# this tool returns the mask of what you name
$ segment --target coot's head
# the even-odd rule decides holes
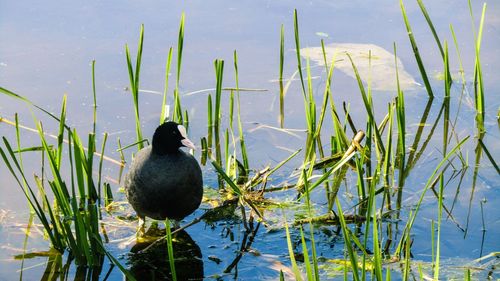
[[[194,145],[187,137],[186,131],[185,127],[174,122],[166,122],[159,126],[155,131],[153,138],[152,145],[153,153],[161,155],[177,152],[180,147],[183,146],[190,148],[195,149]]]

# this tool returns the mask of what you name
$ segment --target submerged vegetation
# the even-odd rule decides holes
[[[475,136],[459,133],[457,121],[450,118],[450,101],[453,83],[461,83],[462,94],[467,91],[464,68],[460,69],[461,81],[453,80],[450,67],[449,43],[441,40],[422,1],[417,0],[442,57],[444,78],[439,91],[433,89],[402,1],[401,11],[428,100],[414,133],[410,133],[405,106],[405,87],[400,79],[409,75],[402,72],[394,43],[395,97],[384,110],[375,108],[372,93],[371,66],[377,58],[368,50],[368,72],[359,71],[357,58],[347,52],[335,53],[321,41],[321,48],[315,48],[319,57],[311,58],[311,49],[301,49],[298,12],[294,12],[294,36],[298,81],[303,99],[306,140],[303,147],[295,150],[275,165],[260,169],[252,168],[241,113],[240,92],[254,90],[239,88],[238,57],[236,50],[233,56],[234,87],[223,88],[224,76],[228,71],[223,60],[214,60],[215,91],[207,97],[207,134],[201,138],[201,163],[207,166],[205,176],[216,178],[205,193],[218,189],[215,195],[206,195],[206,204],[210,207],[202,215],[178,229],[170,231],[170,222],[165,222],[167,230],[138,252],[138,257],[159,245],[167,249],[169,272],[164,275],[172,280],[183,279],[176,245],[183,229],[204,220],[207,224],[228,218],[240,220],[245,230],[244,239],[237,257],[220,274],[233,273],[241,257],[249,251],[261,225],[282,232],[288,248],[288,266],[281,264],[276,270],[281,279],[317,280],[335,277],[355,280],[378,279],[443,279],[440,247],[442,239],[441,228],[445,216],[467,233],[469,216],[465,228],[457,223],[444,197],[445,191],[459,177],[458,190],[469,166],[465,144],[476,141],[472,188],[469,204],[470,211],[479,165],[484,156],[499,173],[496,160],[484,143],[485,133],[484,85],[481,68],[480,51],[486,4],[482,11],[479,28],[474,28],[475,48],[473,76],[476,131]],[[45,131],[41,121],[34,119],[41,146],[22,148],[21,126],[16,115],[14,122],[2,117],[1,122],[12,125],[16,133],[15,145],[4,136],[0,152],[3,161],[25,195],[31,209],[40,222],[51,245],[50,251],[31,256],[49,256],[52,273],[67,276],[68,267],[62,264],[63,253],[89,276],[98,275],[106,257],[124,273],[129,280],[134,280],[133,265],[129,269],[107,249],[108,235],[106,231],[117,195],[112,193],[111,185],[101,179],[103,163],[109,161],[123,168],[125,157],[118,161],[105,156],[107,134],[98,143],[96,139],[96,123],[97,99],[93,62],[92,71],[94,105],[93,126],[85,145],[77,131],[66,123],[66,96],[62,102],[60,114],[55,115],[10,90],[0,88],[0,93],[22,101],[46,114],[58,123],[59,131],[54,137]],[[161,107],[160,123],[170,119],[189,127],[189,112],[183,110],[179,87],[182,62],[185,18],[182,14],[178,34],[176,77],[172,100],[168,97],[169,77],[175,48],[169,49],[165,67],[165,81]],[[366,123],[356,123],[344,101],[342,112],[332,90],[332,78],[341,55],[345,59],[342,63],[351,67],[358,86],[366,116]],[[413,228],[429,190],[438,210],[429,226],[431,241],[431,262],[427,264],[412,258]],[[418,187],[418,201],[405,202],[406,181],[417,166],[440,122],[443,126],[442,145],[437,163]],[[140,109],[140,77],[144,30],[142,25],[134,64],[128,45],[125,52],[135,116],[136,142],[123,147],[118,139],[119,152],[135,146],[140,149],[148,143],[141,133]],[[285,27],[281,25],[279,72],[279,131],[291,133],[285,126],[286,114],[285,96],[293,79],[284,80]],[[343,239],[344,255],[333,258],[321,256],[317,236],[320,229],[326,232],[329,225]],[[41,172],[31,180],[23,165],[24,153],[38,153],[41,157]],[[317,61],[322,59],[319,66],[324,66],[324,87],[318,94],[313,81],[310,60]],[[463,278],[469,281],[477,270],[476,263],[498,257],[499,253],[494,252],[463,267]],[[291,177],[276,185],[275,173],[290,163],[298,163]],[[434,122],[427,120],[435,98],[443,101]],[[344,200],[342,187],[347,180],[351,186],[348,193],[349,200]],[[223,91],[229,91],[229,108],[223,108]],[[281,193],[294,196],[293,202],[269,194]],[[461,66],[459,47],[453,29],[450,25]],[[493,261],[482,268],[487,270],[495,265]],[[24,253],[17,258],[30,258],[30,253]],[[324,130],[326,122],[333,130]],[[403,228],[394,221],[404,221]],[[469,2],[473,23],[474,16]]]

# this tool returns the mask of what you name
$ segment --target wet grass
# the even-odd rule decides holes
[[[0,149],[0,154],[9,171],[18,183],[32,209],[42,224],[51,243],[52,247],[56,250],[51,256],[56,259],[69,249],[69,259],[74,261],[79,266],[101,268],[105,252],[99,228],[100,214],[97,186],[93,179],[93,166],[95,147],[95,138],[93,133],[89,133],[87,147],[84,146],[76,130],[67,130],[65,125],[66,115],[66,98],[64,96],[59,120],[60,124],[56,145],[49,145],[41,123],[35,120],[42,147],[35,149],[41,151],[42,161],[42,176],[44,168],[44,163],[48,163],[51,173],[52,179],[45,179],[34,174],[35,189],[27,178],[22,163],[21,150],[14,150],[8,140],[3,136],[4,147]],[[63,160],[64,141],[67,137],[67,159]],[[20,144],[19,126],[16,126],[17,143]],[[63,167],[69,164],[69,169]]]
[[[330,272],[321,265],[328,263],[340,264],[344,280],[391,279],[394,273],[403,280],[424,279],[424,269],[412,259],[413,227],[428,191],[433,189],[436,199],[438,216],[431,223],[432,279],[443,278],[441,256],[443,209],[453,219],[446,206],[444,191],[448,181],[453,179],[455,171],[468,169],[463,150],[471,136],[459,137],[450,116],[450,102],[453,80],[451,76],[448,43],[441,41],[422,1],[418,0],[419,6],[440,51],[443,61],[443,103],[429,131],[424,130],[433,102],[434,94],[402,1],[401,10],[411,46],[429,98],[411,142],[409,137],[404,94],[399,82],[397,49],[394,43],[397,95],[382,111],[374,106],[370,78],[364,84],[353,58],[348,54],[356,79],[366,116],[366,123],[355,124],[345,103],[343,112],[338,112],[332,91],[332,81],[336,59],[328,63],[324,44],[321,40],[325,67],[325,85],[319,102],[314,91],[310,62],[301,55],[298,13],[294,11],[294,38],[297,68],[305,115],[306,137],[304,145],[277,164],[260,169],[252,168],[247,150],[241,108],[237,51],[233,55],[235,88],[230,88],[228,111],[223,106],[224,60],[214,60],[215,90],[207,99],[207,133],[201,140],[202,151],[201,164],[210,163],[216,175],[219,204],[181,228],[185,228],[204,220],[208,223],[210,217],[222,208],[233,206],[232,215],[238,212],[245,230],[245,240],[237,257],[222,273],[233,272],[242,257],[250,248],[260,225],[270,226],[271,222],[266,213],[274,206],[282,211],[283,221],[276,226],[284,233],[293,277],[297,280],[323,280]],[[61,257],[66,251],[79,267],[100,268],[105,256],[131,280],[135,278],[106,248],[106,233],[100,225],[103,219],[103,212],[115,200],[110,183],[102,182],[102,172],[108,135],[104,133],[99,154],[96,138],[97,106],[95,63],[92,61],[93,125],[85,146],[77,132],[66,124],[66,96],[62,102],[60,114],[56,116],[14,92],[0,87],[1,93],[38,109],[57,121],[59,130],[54,142],[49,141],[40,121],[34,119],[41,146],[22,148],[19,119],[12,122],[3,118],[2,122],[13,125],[16,131],[16,148],[4,137],[0,155],[42,225],[55,252],[48,260],[54,271],[62,267]],[[486,6],[484,5],[478,33],[474,34],[475,44],[474,88],[478,137],[469,207],[469,215],[483,150],[494,168],[499,171],[496,161],[484,143],[484,88],[480,60],[480,46]],[[430,176],[426,176],[417,201],[407,213],[403,201],[406,181],[424,153],[441,118],[443,123],[442,147],[438,161]],[[173,112],[169,111],[168,98],[169,77],[174,49],[169,49],[165,67],[165,80],[161,106],[160,123],[170,119],[189,127],[188,111],[183,112],[179,90],[183,48],[185,17],[182,13],[179,27],[176,78],[173,94]],[[140,72],[145,28],[141,25],[135,67],[127,45],[126,55],[135,119],[136,143],[122,147],[118,138],[118,148],[124,163],[123,150],[137,145],[140,150],[148,141],[142,137],[140,113]],[[334,225],[342,236],[344,256],[329,260],[319,256],[317,248],[318,227]],[[304,218],[290,222],[286,202],[272,201],[265,195],[284,190],[294,192],[297,203],[305,210]],[[280,26],[279,117],[280,130],[285,131],[285,94],[289,85],[284,86],[284,26]],[[174,240],[180,229],[171,231],[168,219],[165,224],[166,235],[158,238],[153,244],[166,240],[171,280],[177,280],[177,262]],[[298,155],[303,156],[290,185],[267,186],[274,174]],[[23,164],[23,153],[39,153],[42,159],[41,175],[28,180]],[[349,194],[355,203],[347,209],[341,193],[341,185],[354,174],[355,191]],[[311,194],[325,197],[326,207],[317,208]],[[405,220],[404,229],[395,229],[390,220]],[[333,132],[324,132],[323,125],[328,119],[329,114]],[[471,270],[466,268],[463,279],[471,280]],[[458,51],[463,83],[465,78],[460,55]],[[280,279],[284,281],[286,268],[279,271]],[[46,164],[50,170],[51,178],[45,178]],[[385,115],[378,124],[376,113]],[[100,156],[98,166],[94,165],[96,155]],[[458,50],[457,41],[451,26],[455,46]],[[227,113],[230,122],[225,123],[223,117]],[[369,53],[370,67],[373,56]]]

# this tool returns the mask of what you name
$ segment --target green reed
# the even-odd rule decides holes
[[[207,98],[207,135],[206,139],[207,147],[206,151],[209,158],[211,155],[213,139],[213,130],[214,126],[213,107],[212,96],[210,93]]]
[[[403,0],[400,0],[400,5],[403,17],[408,34],[409,38],[419,70],[421,74],[422,79],[425,85],[426,90],[429,97],[433,97],[434,95],[425,68],[414,36],[409,22],[403,2]],[[423,11],[425,11],[424,8]]]
[[[302,227],[300,227],[301,239],[302,246],[303,248],[304,262],[306,265],[306,269],[308,280],[320,280],[319,270],[318,265],[318,260],[315,242],[314,233],[314,227],[312,221],[309,224],[309,233],[310,231],[309,239],[311,243],[311,261],[309,260],[308,251],[307,245],[305,241],[305,238]],[[311,165],[307,174],[305,170],[302,170],[302,177],[306,179],[304,182],[304,188],[306,196],[305,202],[307,210],[308,217],[311,218],[313,217],[313,212],[310,198],[308,182],[308,175],[312,174],[313,167]],[[312,269],[310,264],[312,260]]]
[[[296,9],[294,15],[294,27],[295,41],[297,60],[297,71],[299,74],[302,87],[303,99],[304,104],[307,129],[307,136],[305,148],[305,155],[303,163],[303,166],[313,165],[317,149],[321,158],[325,158],[321,140],[321,131],[327,110],[328,105],[330,100],[330,106],[332,109],[333,101],[331,97],[331,81],[334,69],[335,55],[329,68],[327,63],[325,62],[326,69],[328,74],[322,101],[321,106],[319,120],[317,117],[317,108],[313,90],[313,84],[310,65],[309,58],[306,58],[306,67],[307,89],[306,91],[302,69],[302,65],[300,51],[300,39],[298,27],[298,17]],[[346,139],[343,129],[340,129],[340,122],[336,122],[335,125],[337,132],[338,139]],[[306,179],[301,176],[297,185],[297,186],[301,187],[306,180]],[[326,195],[331,194],[329,183],[325,182]],[[330,206],[333,205],[333,197],[328,200]],[[323,48],[323,55],[326,61],[326,55]],[[338,115],[334,112],[332,114],[338,119]]]
[[[397,144],[397,160],[399,172],[398,177],[398,194],[396,204],[397,204],[396,208],[401,209],[402,193],[405,181],[405,171],[406,149],[406,122],[405,111],[404,94],[400,86],[399,73],[398,68],[396,46],[394,42],[394,51],[396,74],[397,89],[396,108],[396,113],[398,133]]]
[[[140,121],[139,98],[139,79],[142,56],[143,45],[144,33],[144,25],[141,24],[139,41],[138,46],[135,67],[135,71],[133,66],[128,45],[125,46],[127,64],[129,76],[131,93],[132,93],[135,117],[136,133],[136,138],[138,147],[138,151],[144,147],[143,142],[142,131]]]
[[[279,59],[280,57],[279,70],[279,81],[280,93],[279,97],[280,105],[280,127],[284,129],[284,94],[285,94],[283,82],[284,57],[284,26],[282,23],[280,31],[280,52]]]
[[[330,109],[332,121],[334,127],[335,137],[334,141],[332,143],[332,153],[340,152],[346,150],[349,145],[349,139],[347,136],[341,121],[340,120],[336,106],[333,97],[331,87],[334,68],[335,66],[336,54],[333,55],[332,61],[329,67],[326,58],[326,54],[323,39],[322,42],[322,49],[325,66],[325,69],[328,73],[326,81],[324,96],[324,101],[325,99],[329,100]],[[321,114],[323,116],[325,110],[323,102]],[[355,129],[353,133],[357,132]],[[323,117],[320,118],[322,121]],[[346,114],[347,119],[348,114]]]
[[[393,136],[392,138],[393,116],[394,108],[392,104],[388,104],[388,113],[389,119],[388,123],[389,123],[387,132],[386,141],[386,146],[385,153],[383,157],[383,161],[381,162],[382,170],[384,177],[384,192],[385,196],[383,198],[382,203],[382,207],[385,203],[387,210],[392,210],[391,203],[390,180],[392,177],[392,172],[390,168],[392,160],[392,150]],[[382,213],[382,208],[381,211]]]
[[[368,96],[361,79],[360,75],[354,62],[349,54],[347,54],[353,68],[356,78],[366,111],[367,111],[368,117],[367,127],[374,132],[376,146],[380,155],[385,155],[385,150],[380,131],[376,123],[376,120],[374,114],[374,110],[371,95],[370,96],[371,91],[368,91]],[[371,138],[371,134],[367,134],[367,138]],[[368,133],[368,128],[367,131]]]
[[[301,271],[300,270],[296,261],[294,251],[293,253],[293,248],[292,244],[291,237],[288,225],[286,221],[286,217],[285,216],[284,223],[286,235],[287,245],[289,257],[292,265],[292,268],[296,281],[300,281],[303,280]]]
[[[478,139],[478,141],[480,145],[484,151],[487,157],[497,172],[499,175],[500,173],[500,169],[498,165],[493,157],[487,148],[484,143],[481,139]]]
[[[302,251],[304,260],[304,262],[306,269],[307,280],[317,280],[315,274],[313,278],[313,271],[311,267],[311,262],[309,256],[307,245],[305,239],[305,237],[304,232],[302,227],[299,227],[300,232],[301,236]]]
[[[304,160],[304,164],[308,162],[312,154],[315,150],[315,140],[313,136],[315,132],[316,114],[316,109],[315,102],[312,91],[312,81],[310,72],[309,59],[307,59],[307,67],[306,65],[308,87],[306,91],[302,66],[302,60],[300,52],[300,40],[298,19],[298,15],[297,10],[294,10],[294,28],[295,42],[297,61],[297,70],[299,74],[303,97],[304,103],[304,109],[306,117],[306,121],[308,136],[306,142],[306,146],[307,148],[305,152],[306,155]]]
[[[434,267],[434,278],[435,280],[439,280],[440,257],[440,250],[441,228],[442,217],[443,203],[444,181],[443,175],[441,173],[439,180],[439,186],[438,207],[438,213],[437,232],[436,251],[436,255]],[[433,231],[433,235],[434,237],[434,233]]]
[[[372,180],[369,189],[369,205],[368,209],[369,215],[367,217],[372,219],[372,236],[373,244],[372,242],[373,252],[373,256],[374,272],[377,280],[382,280],[382,272],[383,258],[379,242],[379,231],[378,233],[379,223],[377,217],[376,207],[375,186],[376,180]],[[366,230],[368,233],[368,228],[370,224],[370,220],[367,220],[366,225],[367,225]],[[375,177],[380,173],[376,170]],[[365,235],[365,244],[367,239]],[[366,257],[366,254],[363,256]]]
[[[99,160],[97,178],[97,192],[98,190],[97,198],[101,198],[101,192],[102,188],[101,184],[102,178],[102,171],[103,163],[105,152],[106,144],[108,136],[108,134],[106,133],[104,133],[102,142],[101,147],[100,157]]]
[[[61,256],[67,249],[69,253],[69,261],[74,260],[79,268],[87,267],[101,268],[105,255],[128,276],[131,280],[135,280],[104,248],[98,224],[100,220],[100,192],[102,165],[107,134],[104,134],[98,168],[98,180],[96,185],[93,178],[94,164],[97,145],[93,126],[92,132],[88,134],[86,147],[77,132],[66,124],[66,96],[63,96],[59,118],[45,110],[24,97],[2,88],[1,92],[38,109],[55,120],[59,126],[54,145],[47,138],[41,122],[34,118],[37,130],[29,129],[37,132],[41,143],[40,147],[21,148],[20,124],[15,117],[17,151],[13,149],[7,138],[3,137],[3,147],[0,147],[0,154],[9,171],[18,184],[33,212],[38,217],[55,252],[49,256],[49,260],[61,260]],[[41,169],[41,177],[35,174],[33,180],[36,187],[27,179],[21,155],[28,152],[40,152],[42,160]],[[93,123],[96,124],[96,101],[94,97]],[[93,85],[95,86],[95,69],[93,65],[92,70]],[[105,193],[110,193],[109,184],[105,184]],[[61,262],[53,264],[56,271]],[[46,171],[45,165],[50,168]],[[48,172],[51,176],[46,178]]]
[[[484,24],[486,9],[486,4],[484,2],[481,16],[479,28],[477,34],[475,30],[474,19],[471,1],[468,1],[470,14],[471,17],[474,35],[475,56],[474,77],[474,92],[476,111],[477,112],[476,117],[477,126],[479,136],[483,135],[485,130],[484,125],[485,110],[484,107],[485,102],[484,97],[484,84],[482,74],[482,69],[480,59],[480,52],[482,37],[482,33]]]
[[[441,43],[431,19],[428,13],[422,0],[417,0],[417,2],[421,10],[423,16],[424,16],[427,23],[432,33],[440,52],[443,59],[444,61],[445,53],[444,55],[444,50],[441,44]]]
[[[425,185],[415,208],[408,220],[405,227],[405,232],[409,233],[413,225],[416,218],[426,192],[430,187],[437,173],[439,177],[438,173],[441,168],[444,164],[448,162],[455,153],[469,138],[468,136],[462,140],[452,149],[446,154],[436,167],[427,181]],[[404,236],[400,240],[398,245],[394,254],[399,257],[404,245]],[[405,242],[408,243],[408,241]]]
[[[445,61],[445,52],[440,40],[439,36],[438,36],[435,28],[422,0],[417,0],[417,2],[421,10],[422,14],[425,18],[426,21],[438,47],[443,61]],[[451,78],[451,73],[448,68],[448,72],[445,72],[445,75],[447,75]],[[448,82],[452,83],[452,80]]]
[[[22,173],[24,173],[24,168],[22,154],[23,150],[21,146],[20,128],[19,125],[18,115],[16,112],[15,117],[15,123],[16,139],[17,149],[19,160],[20,165]],[[28,188],[25,181],[22,182],[23,185],[24,191],[26,193],[28,192],[27,188]],[[34,211],[32,205],[28,203],[28,208],[29,206],[31,215],[33,215]]]
[[[462,87],[465,87],[466,82],[465,73],[459,47],[457,38],[455,34],[453,26],[450,23],[450,31],[452,35],[456,52],[459,65],[459,72],[461,77],[462,83]]]
[[[97,98],[96,89],[95,70],[95,60],[93,60],[91,65],[92,71],[92,83],[93,103],[93,123],[92,121],[93,126],[92,133],[93,131],[94,136],[96,131],[97,117]]]
[[[480,162],[482,154],[482,147],[479,141],[484,137],[485,133],[484,120],[485,115],[484,102],[484,84],[482,74],[482,69],[480,59],[480,52],[486,9],[486,2],[483,6],[478,32],[476,33],[474,16],[472,10],[472,5],[470,1],[468,1],[469,8],[473,31],[474,38],[475,54],[474,77],[474,93],[476,113],[476,126],[478,131],[477,135],[478,139],[478,143],[475,150],[475,164],[473,174],[473,184],[469,201],[469,204],[466,227],[466,234],[468,229],[472,200],[474,195]]]
[[[235,49],[233,59],[234,57],[234,64],[235,78],[237,98],[236,100],[237,104],[237,114],[238,130],[240,146],[242,159],[244,168],[248,172],[250,168],[249,166],[248,155],[245,143],[245,138],[243,132],[243,128],[241,118],[241,113],[240,94],[239,81],[238,68],[238,64],[237,53]]]
[[[337,211],[350,262],[345,268],[352,269],[354,280],[365,280],[368,262],[372,261],[373,265],[372,276],[380,281],[383,277],[383,266],[388,250],[381,248],[382,230],[383,201],[379,212],[377,208],[377,197],[381,192],[387,208],[391,209],[390,203],[391,195],[387,187],[395,184],[395,169],[399,169],[397,211],[401,208],[402,188],[407,177],[424,152],[443,113],[446,127],[449,120],[449,103],[444,102],[434,123],[426,138],[423,126],[427,121],[432,104],[432,91],[405,12],[402,2],[401,7],[416,59],[430,98],[425,108],[407,158],[406,153],[406,137],[405,96],[399,85],[399,77],[396,50],[394,45],[397,88],[397,98],[387,106],[387,114],[380,124],[376,124],[370,84],[366,90],[354,63],[350,57],[367,114],[367,139],[365,147],[355,161],[358,178],[358,200],[362,203],[359,214],[365,214],[365,239],[361,242],[349,228],[337,196],[329,197],[337,202]],[[301,186],[304,192],[300,198],[307,205],[309,217],[313,217],[309,194],[318,186],[331,180],[335,182],[344,179],[347,172],[346,165],[355,153],[348,154],[318,176],[316,181],[309,180],[313,174],[312,166],[317,157],[316,150],[322,155],[320,138],[322,125],[326,116],[329,103],[335,135],[332,139],[332,151],[343,152],[347,149],[349,142],[346,136],[346,124],[356,129],[344,105],[345,121],[341,122],[332,97],[331,82],[335,60],[330,63],[326,62],[326,56],[322,42],[327,78],[322,100],[320,114],[316,116],[317,109],[312,87],[311,68],[307,59],[302,67],[297,11],[294,11],[294,27],[297,65],[304,101],[305,117],[308,130],[308,139],[304,147],[306,155],[297,187]],[[212,107],[212,96],[208,97],[208,126],[214,126],[214,130],[209,129],[209,137],[213,131],[216,139],[215,149],[220,151],[221,131],[225,132],[224,146],[226,170],[221,168],[222,151],[211,163],[230,191],[236,195],[241,203],[245,203],[254,211],[255,205],[249,196],[252,191],[258,191],[257,186],[265,181],[253,181],[249,179],[246,183],[239,182],[234,169],[229,162],[236,161],[236,149],[235,138],[233,134],[234,102],[237,102],[238,110],[237,114],[239,127],[241,125],[241,113],[239,109],[239,94],[237,57],[235,51],[234,59],[237,101],[233,91],[230,96],[230,128],[224,130],[221,126],[221,100],[223,65],[221,61],[215,61],[216,83],[215,101]],[[428,179],[415,210],[411,212],[394,255],[404,257],[402,275],[404,280],[410,279],[411,263],[410,249],[411,245],[410,234],[425,192],[434,184],[436,177],[443,178],[444,172],[452,159],[467,139],[467,137],[450,150],[445,147],[443,157],[432,174]],[[311,280],[317,279],[318,273],[314,239],[314,226],[310,223],[310,237],[306,236],[303,228],[299,228],[306,276]],[[418,3],[442,53],[445,78],[445,99],[450,96],[451,84],[448,49],[446,41],[443,48],[423,3]],[[303,277],[294,256],[289,227],[285,221],[285,229],[293,274],[301,281]],[[437,224],[438,232],[436,248],[438,252],[443,201],[442,188],[438,197],[440,211]],[[283,78],[283,60],[284,39],[282,26],[280,46],[280,83]],[[367,254],[368,233],[371,229],[371,234],[373,254]],[[376,147],[377,161],[371,161],[371,145]],[[283,100],[285,89],[281,82],[280,89],[280,101]],[[356,248],[363,252],[363,263],[358,262],[359,257]],[[397,123],[397,141],[393,131],[394,117]],[[231,159],[230,138],[232,138],[234,151]],[[449,145],[448,133],[445,133],[444,145]],[[307,237],[311,241],[311,253],[306,245]],[[386,280],[392,279],[388,268],[385,275]],[[384,187],[378,188],[381,180],[385,180]],[[329,195],[338,192],[334,189],[327,191]],[[439,252],[434,260],[439,264]],[[241,127],[239,128],[240,140],[243,135]],[[396,149],[392,148],[393,139],[397,145]],[[381,138],[386,129],[386,139]],[[339,178],[332,179],[334,172]],[[279,123],[283,126],[282,116]],[[284,115],[282,108],[279,115]],[[211,145],[205,145],[209,150]],[[394,230],[388,229],[389,234]],[[440,275],[436,269],[435,274]]]
[[[221,106],[222,98],[222,85],[224,65],[224,60],[214,60],[214,66],[216,78],[215,106],[213,114],[213,123],[215,143],[214,142],[215,148],[215,154],[216,160],[221,166],[222,162],[221,143],[220,135],[222,116],[222,110]]]
[[[170,223],[169,219],[165,220],[166,237],[166,241],[168,252],[168,258],[172,280],[175,281],[177,280],[174,255],[173,248],[173,240],[171,231],[170,227]]]
[[[54,196],[57,207],[50,203],[45,185],[40,178],[35,175],[35,181],[43,200],[41,203],[35,193],[35,189],[30,185],[7,139],[3,138],[6,151],[0,147],[0,152],[11,173],[22,188],[21,178],[28,188],[29,192],[24,193],[28,201],[32,206],[47,232],[53,247],[62,253],[68,247],[77,265],[99,266],[102,262],[103,252],[89,250],[97,248],[96,243],[101,243],[97,222],[99,221],[97,205],[95,200],[97,195],[91,176],[92,172],[90,168],[93,160],[93,151],[89,149],[87,155],[84,151],[83,145],[75,131],[68,131],[68,147],[71,178],[69,187],[61,173],[61,160],[59,149],[48,145],[41,123],[37,124],[39,135],[49,164],[53,179],[47,181]],[[95,140],[90,133],[89,143]],[[92,143],[87,146],[92,147]],[[63,113],[65,107],[63,104]],[[16,169],[12,167],[13,163]]]
[[[161,107],[160,122],[160,124],[164,122],[168,119],[169,116],[167,116],[168,112],[167,111],[167,101],[168,87],[170,72],[171,64],[173,53],[173,48],[171,47],[170,46],[167,59],[165,67],[165,76],[164,89]]]
[[[176,79],[176,83],[174,91],[174,107],[173,111],[172,120],[178,123],[182,124],[187,125],[184,121],[180,97],[179,88],[181,70],[182,62],[182,58],[184,43],[184,31],[185,15],[186,14],[182,13],[179,26],[177,50],[177,64]]]
[[[302,93],[304,97],[305,101],[306,99],[306,92],[302,70],[302,61],[300,53],[300,45],[299,28],[297,11],[295,8],[294,13],[294,34],[296,51],[297,63],[297,70],[299,74],[300,78]],[[306,113],[307,111],[307,106],[306,108]]]
[[[9,90],[2,87],[0,87],[0,93],[1,93],[16,100],[24,102],[27,105],[35,108],[41,111],[49,116],[53,119],[57,121],[59,121],[58,117],[55,116],[55,115],[41,107],[34,103],[28,99]]]
[[[354,248],[353,242],[351,242],[353,237],[350,232],[345,221],[343,210],[337,197],[335,200],[336,202],[338,215],[340,222],[341,227],[344,240],[344,246],[346,249],[349,257],[350,263],[352,270],[352,274],[353,280],[357,281],[361,280],[359,274],[365,268],[359,269],[358,260],[358,256]]]
[[[449,61],[448,48],[446,40],[445,44],[444,67],[444,81],[445,85],[444,86],[445,94],[443,104],[444,104],[444,108],[443,131],[443,154],[446,154],[447,150],[450,120],[449,118],[450,108],[450,101],[451,83],[452,79],[449,75],[450,71]]]

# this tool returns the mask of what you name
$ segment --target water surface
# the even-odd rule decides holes
[[[165,61],[170,46],[176,47],[179,18],[182,12],[186,13],[185,41],[180,84],[183,104],[190,116],[190,135],[197,143],[206,133],[206,97],[213,92],[189,93],[216,87],[212,60],[219,58],[226,60],[224,86],[234,87],[232,64],[233,50],[238,51],[240,87],[268,90],[241,93],[242,119],[252,167],[258,169],[278,163],[305,143],[305,134],[300,132],[295,136],[259,126],[279,126],[278,76],[279,64],[279,37],[281,23],[285,28],[285,76],[290,78],[296,69],[296,57],[293,36],[293,9],[297,8],[299,16],[301,47],[319,47],[321,38],[327,43],[374,44],[392,53],[395,42],[399,58],[407,73],[419,83],[423,84],[411,49],[397,1],[317,1],[305,3],[265,1],[253,2],[199,1],[177,4],[148,1],[89,1],[77,4],[58,1],[39,3],[0,1],[0,31],[3,39],[0,45],[0,86],[25,96],[43,108],[57,113],[64,94],[68,95],[68,123],[82,134],[91,131],[92,110],[91,61],[96,60],[98,111],[98,136],[105,132],[110,134],[107,155],[117,159],[116,138],[120,138],[123,144],[134,143],[134,119],[123,46],[127,43],[135,54],[140,25],[145,24],[143,63],[141,70],[141,117],[144,136],[150,136],[159,121],[161,95],[154,93],[163,91]],[[469,166],[460,185],[460,173],[446,186],[445,203],[449,208],[454,203],[453,214],[460,228],[449,218],[443,223],[442,259],[459,266],[499,249],[500,215],[498,211],[500,178],[486,157],[481,158],[477,181],[472,194],[475,140],[471,138],[465,148]],[[269,213],[270,226],[260,225],[249,253],[245,253],[228,275],[222,272],[236,259],[245,235],[239,218],[218,221],[212,225],[201,223],[186,230],[201,251],[205,278],[223,275],[222,279],[240,279],[251,280],[276,279],[282,265],[290,266],[284,232],[279,223],[283,218],[280,211]],[[473,75],[474,55],[473,34],[467,1],[433,1],[426,4],[439,35],[449,43],[452,73],[457,75],[459,66],[449,27],[451,23],[456,33],[467,81],[467,95],[460,100],[461,86],[458,82],[452,86],[451,118],[457,120],[455,131],[458,138],[475,135],[473,96]],[[47,263],[46,256],[22,261],[12,258],[23,251],[24,231],[30,214],[24,197],[3,163],[0,167],[1,186],[0,211],[0,280],[17,279],[22,266],[24,280],[41,279]],[[429,103],[423,86],[408,90],[405,96],[408,131],[407,145],[411,144],[425,110],[429,108],[425,137],[439,115],[443,94],[442,81],[437,78],[443,70],[439,51],[416,3],[407,0],[406,8],[437,98]],[[485,144],[498,162],[500,151],[500,136],[496,116],[500,103],[499,67],[500,63],[500,3],[489,0],[481,49],[486,95],[486,129]],[[405,184],[404,202],[406,211],[414,205],[427,178],[441,158],[443,132],[441,120],[420,160]],[[429,191],[413,230],[413,255],[416,260],[430,262],[430,220],[436,220],[437,200]],[[334,99],[339,105],[346,100],[355,124],[364,124],[366,117],[356,80],[337,70],[333,80]],[[285,127],[295,129],[305,129],[305,120],[299,83],[293,81],[285,99]],[[332,232],[336,228],[320,226],[316,240],[319,255],[329,258],[342,258],[343,245],[341,237]],[[21,124],[34,128],[30,107],[8,97],[0,96],[0,116],[13,120],[17,111]],[[382,120],[396,91],[383,89],[373,92],[377,120]],[[49,250],[39,227],[32,231],[26,247],[28,252]],[[324,69],[311,61],[317,98],[320,102],[325,81]],[[354,204],[347,194],[355,192],[355,174],[348,174],[341,197],[345,209]],[[117,167],[107,163],[105,173],[119,199],[125,198],[119,190]],[[124,264],[132,245],[108,244],[110,251]],[[273,183],[284,182],[301,161],[300,156],[282,169]],[[25,170],[40,174],[40,158],[25,156]],[[35,133],[22,130],[22,146],[40,145]],[[0,122],[0,134],[14,143],[15,135],[13,127]],[[207,165],[204,172],[207,187],[216,188],[215,171]],[[114,240],[133,235],[135,225],[131,224],[114,233]],[[44,122],[45,131],[57,132],[57,125],[39,112],[32,111]],[[293,191],[269,195],[280,201],[295,198]],[[324,196],[319,192],[313,196],[319,213],[324,209]],[[109,280],[119,280],[123,275],[115,268],[110,271]],[[477,27],[481,6],[475,2],[473,9]],[[481,201],[487,232],[482,232]],[[202,209],[189,216],[186,221],[203,214]],[[102,279],[110,268],[107,263],[100,274]],[[292,231],[293,241],[299,241],[300,233]],[[331,122],[326,122],[324,132],[331,131]],[[75,266],[71,264],[70,276],[77,274]],[[123,212],[133,215],[131,209],[125,205]],[[127,150],[126,159],[131,159],[132,150]],[[224,117],[229,113],[226,99]],[[405,214],[399,230],[405,225]],[[462,231],[468,225],[467,235]]]

